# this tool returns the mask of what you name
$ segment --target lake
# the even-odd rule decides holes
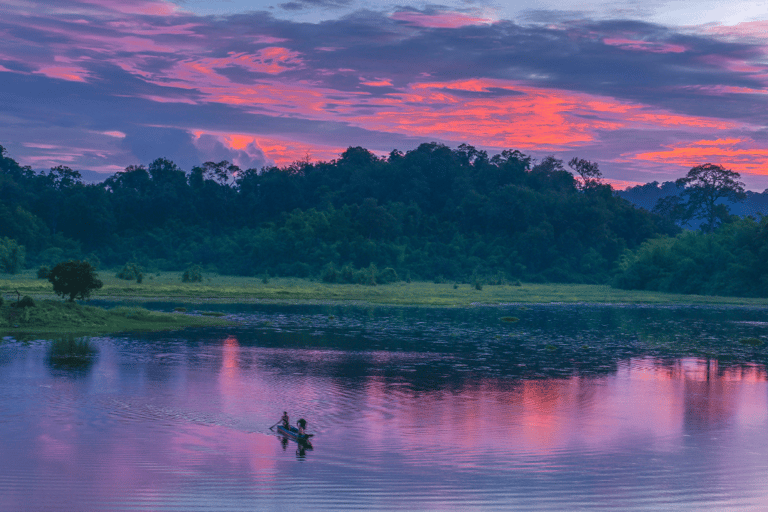
[[[429,308],[320,305],[211,304],[203,307],[241,321],[235,326],[169,332],[124,334],[83,340],[21,341],[5,338],[0,348],[0,511],[101,511],[402,510],[412,511],[561,510],[768,510],[768,348],[768,309],[749,308],[559,305]],[[284,411],[307,420],[313,449],[283,439],[269,429]],[[145,306],[168,312],[180,304],[152,303]]]

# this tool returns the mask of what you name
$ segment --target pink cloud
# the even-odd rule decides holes
[[[121,138],[121,139],[126,137],[126,134],[122,132],[118,131],[114,130],[116,131],[109,131],[101,132],[101,133],[110,137],[117,138]]]
[[[179,9],[176,5],[169,1],[163,0],[132,0],[128,2],[121,0],[78,0],[82,3],[101,8],[105,10],[118,12],[124,14],[132,14],[158,16],[166,16],[175,14]]]
[[[412,11],[399,11],[392,14],[389,18],[399,21],[407,22],[412,25],[428,28],[458,28],[469,25],[488,24],[492,23],[496,20],[486,17],[474,16],[459,12],[441,11],[435,14],[428,14]]]
[[[768,150],[761,146],[751,139],[731,139],[702,140],[668,146],[663,150],[638,153],[632,157],[637,160],[669,164],[687,168],[704,163],[720,164],[732,170],[742,173],[758,175],[768,175]]]
[[[63,79],[63,80],[84,82],[85,80],[84,76],[87,76],[87,71],[81,68],[72,66],[43,66],[36,71],[36,73],[42,74],[51,78]]]
[[[708,86],[694,86],[678,87],[682,90],[691,90],[700,93],[714,95],[714,96],[728,94],[768,94],[768,89],[757,89],[745,87],[718,85],[712,85]]]
[[[430,138],[438,137],[456,141],[475,141],[487,147],[506,148],[512,147],[531,150],[555,150],[571,148],[595,142],[599,131],[631,127],[637,129],[664,129],[685,126],[695,130],[730,129],[736,124],[705,118],[681,115],[594,95],[533,87],[509,81],[476,79],[445,83],[435,82],[413,84],[407,90],[376,99],[377,105],[385,105],[372,113],[362,112],[366,98],[358,98],[338,107],[339,112],[354,118],[353,123],[364,128],[407,134],[415,134]],[[486,92],[492,88],[503,89],[521,94],[484,98],[469,98],[451,94],[451,90]]]
[[[175,35],[194,35],[195,33],[193,29],[202,25],[191,23],[187,23],[175,25],[171,24],[151,24],[139,19],[126,18],[121,20],[109,21],[105,23],[106,26],[120,32],[124,32],[140,36]]]
[[[197,88],[207,101],[240,106],[252,112],[267,111],[278,115],[323,121],[340,121],[369,130],[457,141],[471,141],[484,147],[503,149],[512,147],[527,150],[552,151],[576,148],[586,144],[597,144],[600,131],[627,128],[650,130],[678,129],[682,127],[697,132],[738,128],[737,123],[702,117],[682,115],[610,98],[559,90],[539,88],[511,81],[479,79],[444,82],[415,83],[383,97],[376,97],[360,92],[341,92],[301,81],[263,79],[247,85],[233,83],[210,68],[212,62],[208,59],[204,63],[186,62],[173,69],[169,76],[156,80],[157,84]],[[470,98],[458,93],[464,91],[487,93],[491,90],[505,89],[515,94]]]
[[[387,86],[391,87],[393,85],[391,81],[387,79],[382,79],[379,78],[371,80],[361,80],[361,84],[363,85],[375,87],[382,87]]]
[[[750,39],[760,42],[768,42],[768,20],[758,20],[760,21],[743,22],[733,25],[728,25],[712,24],[692,28],[699,30],[726,38],[739,40]]]
[[[604,178],[602,181],[610,185],[613,189],[618,190],[624,190],[630,187],[646,184],[643,182],[628,180],[621,180],[608,178]]]
[[[641,51],[656,53],[681,53],[687,50],[685,46],[657,42],[636,40],[620,38],[606,38],[602,40],[606,45],[615,46],[628,50]]]
[[[312,161],[329,161],[337,158],[347,147],[331,146],[304,142],[285,137],[266,136],[258,134],[217,132],[206,130],[193,130],[193,135],[198,139],[204,135],[212,135],[225,146],[233,150],[242,151],[252,156],[263,154],[267,159],[267,163],[282,167],[287,166],[301,159],[308,158]]]

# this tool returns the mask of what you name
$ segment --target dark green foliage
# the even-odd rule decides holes
[[[640,289],[681,293],[716,295],[730,295],[764,297],[768,296],[768,216],[759,219],[743,218],[721,226],[711,233],[699,231],[683,233],[674,238],[666,237],[653,239],[646,242],[634,253],[627,253],[623,258],[614,281],[614,286],[626,289]]]
[[[182,282],[202,282],[202,268],[198,265],[194,265],[187,268],[182,275]]]
[[[130,262],[125,264],[122,268],[116,275],[116,277],[126,280],[135,280],[139,283],[143,282],[143,273],[141,268],[135,263]]]
[[[73,303],[75,299],[87,299],[94,290],[99,289],[103,286],[102,281],[98,279],[94,268],[89,262],[85,261],[71,260],[57,264],[51,271],[48,278],[53,286],[54,292]]]
[[[34,307],[35,305],[35,301],[30,297],[25,295],[25,296],[11,306],[18,308],[25,308]]]
[[[50,268],[46,266],[42,266],[38,268],[36,275],[38,279],[45,279],[47,280],[50,273]]]
[[[0,272],[12,274],[18,273],[24,267],[25,253],[25,247],[18,244],[15,240],[8,238],[0,237]]]
[[[377,273],[376,278],[377,283],[382,284],[387,284],[399,281],[397,273],[392,267],[387,267]]]
[[[321,278],[323,282],[332,283],[337,283],[341,282],[341,274],[335,267],[332,263],[327,265],[326,265],[321,274]]]
[[[601,183],[597,164],[575,158],[568,163],[582,179],[578,180],[553,156],[537,162],[518,151],[508,150],[493,156],[464,143],[455,150],[438,143],[426,143],[408,152],[393,151],[382,159],[362,147],[350,147],[334,161],[313,163],[304,160],[283,168],[239,169],[228,162],[205,162],[188,173],[162,157],[146,165],[132,165],[98,185],[84,185],[77,172],[61,166],[39,174],[3,155],[0,159],[0,237],[6,237],[27,248],[31,265],[49,265],[64,259],[99,258],[105,266],[116,267],[136,258],[144,267],[180,271],[193,261],[212,271],[240,275],[319,276],[330,282],[374,284],[388,282],[394,277],[465,282],[474,271],[492,284],[498,277],[539,281],[607,282],[625,249],[634,249],[651,236],[675,233],[660,217],[634,207],[614,195],[610,187]]]

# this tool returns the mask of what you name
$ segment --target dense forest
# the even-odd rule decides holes
[[[686,177],[661,185],[652,183],[626,191],[627,195],[648,199],[655,198],[654,211],[679,224],[698,229],[684,232],[675,237],[659,237],[644,242],[637,251],[624,253],[613,281],[614,286],[623,288],[712,295],[768,296],[768,217],[764,216],[767,192],[760,194],[744,190],[739,174],[711,163],[692,168]],[[733,215],[733,211],[747,214],[743,216]]]
[[[661,237],[647,241],[636,251],[625,255],[621,262],[613,284],[621,288],[710,295],[728,295],[764,297],[768,296],[768,216],[757,219],[751,217],[735,218],[710,233],[702,231],[686,231],[675,237]]]
[[[207,270],[230,274],[321,277],[327,281],[372,283],[400,279],[460,280],[483,279],[487,282],[513,280],[608,283],[626,251],[636,250],[646,239],[680,232],[671,220],[631,205],[602,182],[597,164],[575,158],[567,164],[551,156],[538,161],[515,150],[493,156],[464,144],[455,149],[434,142],[404,153],[396,150],[382,158],[361,147],[348,148],[336,161],[312,163],[304,160],[283,168],[240,169],[228,162],[206,162],[186,172],[162,157],[146,165],[133,165],[97,184],[85,184],[78,172],[62,165],[40,173],[21,165],[0,150],[0,268],[8,272],[55,263],[70,258],[85,258],[103,268],[118,268],[130,262],[147,270],[181,270],[194,263]]]

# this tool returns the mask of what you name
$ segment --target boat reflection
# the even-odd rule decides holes
[[[292,438],[279,432],[278,435],[283,451],[287,451],[287,447],[293,439],[296,443],[296,453],[297,459],[302,460],[306,459],[306,452],[314,450],[312,444],[307,440],[296,440]]]

